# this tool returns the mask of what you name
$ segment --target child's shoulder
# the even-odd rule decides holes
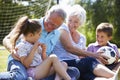
[[[87,51],[95,52],[96,50],[96,43],[94,42],[95,43],[90,43],[87,48]]]
[[[109,45],[112,47],[116,47],[118,46],[114,43],[108,42],[108,46]]]
[[[97,46],[97,43],[95,42],[93,43],[91,43],[87,46],[89,47],[93,46]]]
[[[18,47],[24,47],[25,48],[33,46],[33,45],[26,41],[22,40],[15,46]]]

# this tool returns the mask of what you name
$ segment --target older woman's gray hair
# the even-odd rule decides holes
[[[72,8],[68,10],[70,10],[68,14],[66,15],[71,16],[78,16],[78,17],[80,21],[80,26],[84,24],[86,20],[86,11],[82,6],[78,5],[75,5],[71,7]]]

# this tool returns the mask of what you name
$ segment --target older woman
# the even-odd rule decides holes
[[[80,6],[77,5],[72,7],[74,8],[71,10],[72,12],[67,14],[69,14],[69,15],[67,19],[67,24],[69,28],[72,39],[76,45],[80,48],[84,50],[86,49],[86,38],[83,34],[76,30],[83,25],[86,20],[86,11],[83,9],[78,7]],[[75,11],[76,8],[78,11]]]
[[[101,54],[96,55],[92,54],[94,53],[88,52],[82,49],[85,49],[85,43],[86,39],[85,38],[82,34],[77,31],[77,28],[83,24],[85,22],[86,18],[86,12],[83,7],[80,6],[80,5],[76,5],[72,7],[73,8],[68,10],[71,10],[70,14],[68,16],[67,21],[67,25],[63,24],[59,29],[61,33],[60,39],[59,40],[54,48],[53,53],[54,53],[58,56],[60,60],[63,60],[67,62],[69,66],[73,66],[78,68],[81,74],[81,75],[80,79],[83,80],[107,80],[113,77],[115,73],[110,70],[98,62],[95,58],[97,58],[101,60],[102,62],[107,63],[106,59],[105,61],[104,58],[106,56],[99,55]],[[80,58],[78,56],[82,56],[86,58]],[[90,56],[88,57],[85,56]],[[94,58],[91,57],[96,57]],[[97,76],[99,77],[96,77]]]

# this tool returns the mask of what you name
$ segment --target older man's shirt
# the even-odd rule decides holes
[[[46,44],[47,48],[46,52],[48,56],[49,55],[50,55],[53,50],[54,47],[59,38],[60,34],[60,33],[57,29],[52,31],[52,32],[49,33],[45,30],[44,25],[44,18],[41,18],[39,21],[42,27],[42,32],[40,37],[39,42]]]

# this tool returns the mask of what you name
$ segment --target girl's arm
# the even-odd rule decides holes
[[[37,47],[38,49],[39,43],[40,42],[36,42],[30,52],[28,56],[24,56],[20,57],[20,62],[21,60],[22,64],[24,64],[26,68],[29,68],[31,63],[32,63],[33,59],[34,59],[34,55],[36,51]]]

